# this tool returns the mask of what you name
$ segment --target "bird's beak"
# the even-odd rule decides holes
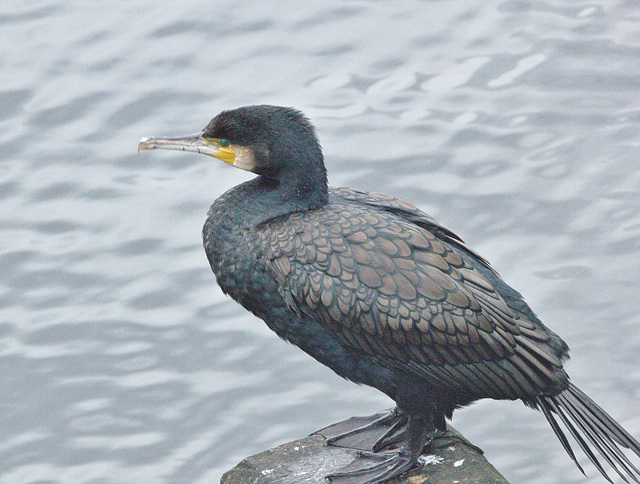
[[[220,146],[220,140],[217,138],[212,138],[204,137],[201,132],[196,134],[172,138],[157,138],[149,137],[141,139],[138,145],[138,152],[145,150],[160,149],[184,151],[191,151],[211,156],[221,160],[229,164],[234,165],[236,161],[236,153],[228,146],[224,147]]]

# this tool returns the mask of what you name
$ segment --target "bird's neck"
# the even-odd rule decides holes
[[[304,212],[321,208],[328,203],[328,189],[325,175],[315,180],[310,177],[303,179],[298,179],[298,183],[292,183],[291,179],[281,180],[260,176],[233,188],[229,192],[234,192],[229,201],[244,213],[244,221],[254,226],[278,217],[297,212]]]

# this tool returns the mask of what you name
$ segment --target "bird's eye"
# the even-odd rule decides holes
[[[219,146],[225,148],[230,146],[230,142],[228,139],[222,138],[219,141]]]

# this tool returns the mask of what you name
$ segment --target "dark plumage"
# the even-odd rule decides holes
[[[457,408],[482,398],[519,400],[542,411],[571,458],[579,465],[559,423],[563,424],[597,468],[609,480],[596,452],[625,480],[625,475],[638,482],[640,473],[619,448],[628,448],[640,457],[640,443],[570,382],[562,366],[568,355],[568,346],[539,320],[517,291],[508,286],[484,259],[467,247],[459,237],[411,204],[388,196],[343,188],[328,188],[322,153],[313,127],[301,113],[292,109],[270,106],[252,106],[219,113],[199,135],[183,138],[142,140],[139,149],[166,148],[201,152],[260,175],[228,191],[212,204],[203,232],[205,251],[222,290],[266,322],[280,337],[296,345],[344,378],[377,388],[396,401],[405,426],[402,446],[396,453],[364,454],[362,459],[371,461],[360,470],[330,476],[337,482],[379,483],[398,475],[414,465],[432,430],[445,430],[445,420]],[[373,447],[375,451],[388,445],[383,436]]]

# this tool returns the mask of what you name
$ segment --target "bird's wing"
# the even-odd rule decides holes
[[[462,239],[451,230],[437,221],[432,217],[408,202],[383,194],[366,192],[344,187],[332,187],[329,192],[334,201],[348,201],[372,207],[379,210],[393,214],[416,225],[425,229],[447,245],[455,250],[483,276],[509,307],[513,311],[519,316],[527,320],[542,332],[548,333],[555,351],[562,358],[568,357],[568,347],[557,335],[543,325],[524,300],[521,294],[505,283],[501,277],[491,266],[488,261],[464,243]]]
[[[259,231],[269,268],[285,301],[297,312],[316,318],[329,327],[343,345],[434,380],[451,381],[451,386],[479,386],[478,395],[514,398],[515,389],[520,393],[536,393],[548,386],[561,362],[546,344],[550,337],[544,330],[509,307],[488,280],[456,251],[430,231],[393,214],[356,203],[334,203],[322,210],[292,215],[269,224],[268,230]]]

